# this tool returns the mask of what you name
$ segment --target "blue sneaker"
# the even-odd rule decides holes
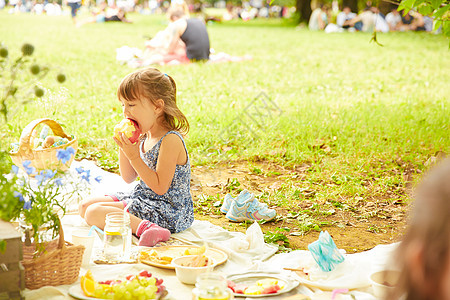
[[[276,211],[273,209],[269,209],[266,204],[259,203],[257,199],[252,198],[245,201],[239,201],[239,199],[231,203],[230,209],[227,211],[226,218],[234,222],[240,222],[248,220],[252,221],[255,220],[257,221],[262,220],[270,221],[276,217]]]
[[[230,208],[233,201],[235,201],[235,197],[234,199],[230,194],[226,194],[224,198],[222,206],[221,205],[220,211],[225,214],[227,213]]]
[[[222,205],[220,209],[221,212],[225,214],[228,212],[233,202],[239,199],[240,202],[245,202],[243,201],[249,200],[254,198],[254,194],[253,194],[247,191],[249,190],[244,189],[236,198],[234,198],[229,194],[227,194],[224,198],[223,204]]]

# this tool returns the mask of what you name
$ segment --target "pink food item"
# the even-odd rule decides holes
[[[119,133],[124,133],[126,137],[130,140],[130,142],[134,144],[135,143],[139,140],[139,136],[141,135],[141,131],[135,121],[130,119],[123,119],[121,122],[114,127],[114,136],[118,139],[120,140],[120,136]]]

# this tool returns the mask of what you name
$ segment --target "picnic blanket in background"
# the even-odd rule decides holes
[[[182,59],[178,59],[174,57],[170,59],[165,59],[163,55],[159,53],[150,52],[144,51],[140,49],[135,47],[124,46],[116,49],[116,60],[122,64],[126,64],[130,67],[135,68],[143,67],[153,65],[172,65],[189,64],[190,62]],[[240,56],[233,56],[229,54],[223,52],[219,52],[210,54],[210,60],[206,63],[234,62],[238,62],[252,59],[252,56],[248,55]]]
[[[291,292],[276,296],[269,296],[271,300],[283,299],[287,296],[299,293],[309,296],[313,299],[331,299],[332,290],[339,288],[349,289],[347,293],[339,295],[333,299],[346,299],[371,300],[375,299],[368,277],[371,272],[383,269],[397,244],[380,245],[368,251],[354,254],[344,254],[346,260],[334,270],[326,273],[320,270],[309,251],[298,250],[287,253],[275,254],[277,247],[264,242],[263,234],[258,223],[252,224],[245,233],[228,231],[207,221],[195,220],[192,226],[184,232],[173,234],[171,239],[179,241],[183,243],[201,246],[206,243],[210,247],[219,249],[227,253],[229,259],[223,264],[215,267],[214,271],[220,272],[226,276],[244,272],[277,273],[301,283]],[[104,280],[120,278],[130,274],[136,274],[144,269],[163,279],[169,293],[165,299],[191,299],[192,290],[194,286],[183,284],[177,280],[174,270],[159,268],[139,263],[109,264],[96,264],[92,262],[87,268],[81,268],[80,275],[84,275],[89,268],[96,280]],[[132,188],[134,184],[126,184],[119,175],[106,172],[99,168],[92,162],[85,160],[73,162],[71,169],[82,167],[91,171],[93,177],[102,176],[102,183],[93,182],[92,193],[102,195],[126,188]],[[68,294],[71,287],[80,285],[79,279],[75,284],[52,287],[44,287],[37,290],[25,290],[24,295],[27,299],[73,299]],[[70,203],[69,208],[70,213],[62,219],[66,240],[71,241],[72,230],[91,227],[76,213],[77,203]],[[306,279],[297,272],[287,270],[283,268],[301,268],[308,269],[310,278]],[[102,250],[102,240],[96,235],[94,245],[93,255]],[[133,246],[134,250],[139,247]]]

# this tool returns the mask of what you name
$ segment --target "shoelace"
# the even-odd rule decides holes
[[[259,203],[258,200],[254,199],[250,204],[247,210],[253,213],[253,212],[257,211],[262,212],[266,211],[268,209],[267,204],[263,203]]]

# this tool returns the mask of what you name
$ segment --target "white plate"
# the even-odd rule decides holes
[[[268,294],[252,295],[248,295],[244,294],[234,293],[234,297],[243,297],[254,298],[274,296],[286,293],[290,291],[298,286],[299,282],[289,279],[289,278],[278,273],[264,273],[260,271],[249,271],[251,272],[240,273],[227,276],[227,279],[232,281],[237,284],[241,284],[252,285],[258,280],[269,278],[273,278],[278,280],[284,282],[285,286],[284,288],[276,293]]]
[[[78,284],[69,288],[68,294],[73,297],[77,299],[84,300],[103,300],[99,298],[85,296],[83,291],[82,290],[80,285]],[[167,295],[162,299],[167,298],[168,293]],[[166,290],[167,292],[167,289]]]
[[[144,247],[143,248],[149,251],[152,250],[156,251],[159,255],[168,256],[174,258],[184,256],[185,249],[200,248],[199,246],[189,245],[190,246],[182,245],[175,245],[173,246],[168,246],[156,247],[152,248]],[[221,250],[209,247],[206,250],[204,254],[208,257],[213,259],[215,266],[225,263],[228,258],[227,254]],[[143,263],[156,267],[167,269],[175,269],[175,266],[170,263],[166,264],[161,264],[157,262],[149,260],[139,260]]]
[[[73,297],[77,299],[85,300],[96,299],[100,299],[98,298],[88,297],[84,295],[83,291],[82,290],[80,285],[78,284],[69,288],[68,294]]]
[[[302,284],[311,287],[319,288],[319,289],[327,291],[331,291],[335,289],[345,289],[352,290],[366,287],[370,285],[370,283],[363,281],[356,281],[352,278],[346,278],[349,280],[345,280],[345,278],[338,278],[333,280],[325,281],[324,280],[312,281],[302,277],[301,273],[293,272],[297,274],[296,279]]]

